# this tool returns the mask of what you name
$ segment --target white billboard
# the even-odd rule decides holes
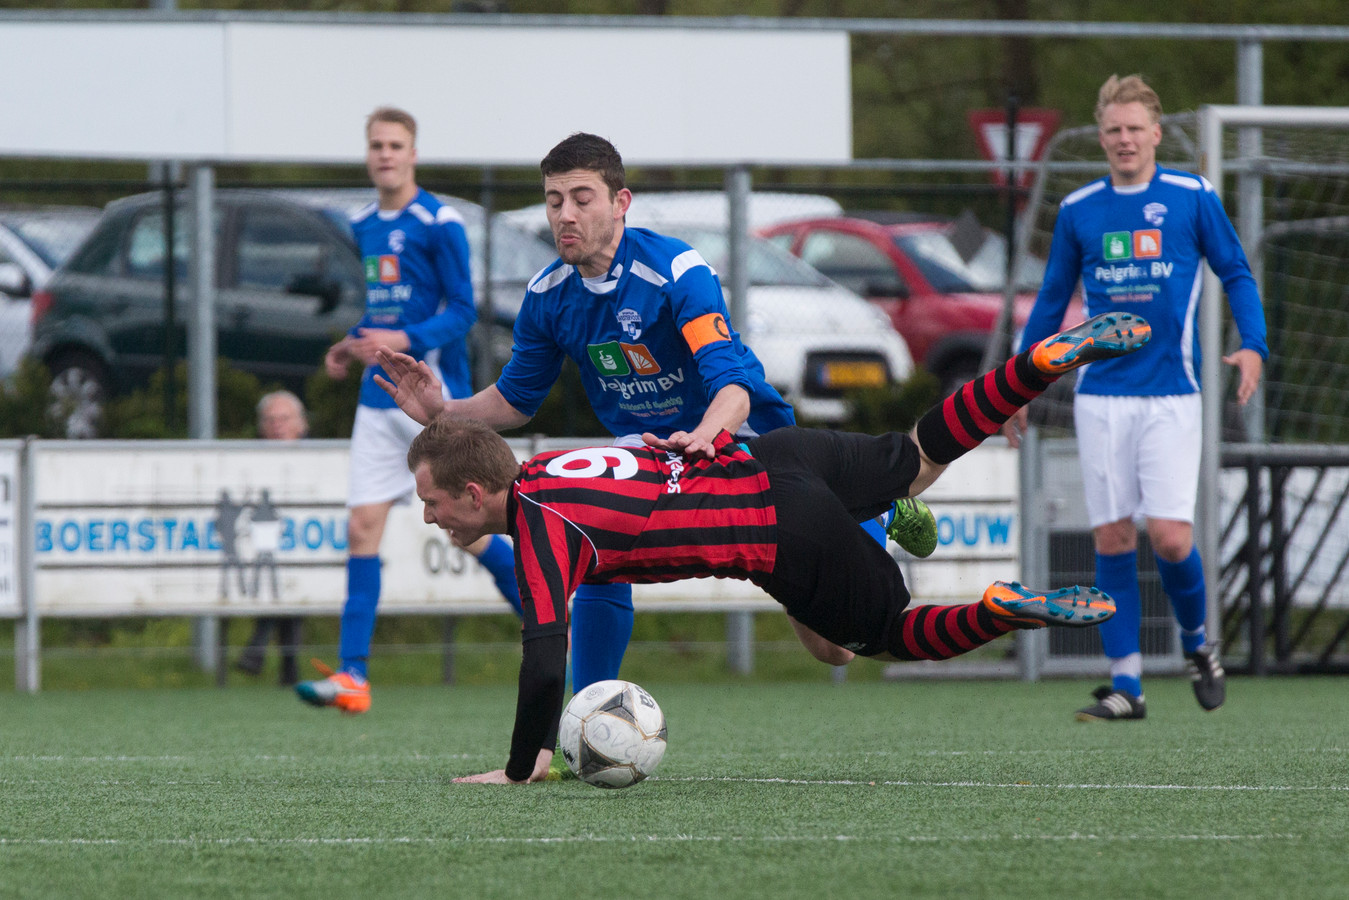
[[[0,83],[23,88],[0,92],[0,155],[228,162],[273,161],[351,163],[363,159],[363,119],[376,105],[400,105],[419,119],[419,160],[439,164],[534,165],[558,140],[578,130],[610,137],[629,164],[827,163],[851,160],[850,52],[847,33],[702,29],[414,25],[317,19],[312,23],[254,18],[143,22],[75,16],[51,22],[36,18],[0,22]]]
[[[33,458],[36,499],[34,595],[40,616],[338,614],[345,600],[347,525],[348,444],[344,441],[316,441],[287,445],[264,442],[157,442],[38,442]],[[383,538],[382,613],[486,613],[507,609],[487,571],[463,551],[450,545],[443,532],[423,522],[420,503],[394,507]],[[776,603],[752,584],[720,578],[635,587],[637,605],[689,609],[776,608]],[[517,456],[526,457],[524,442],[516,442]]]

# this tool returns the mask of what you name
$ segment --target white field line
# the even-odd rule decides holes
[[[1010,841],[1055,843],[1060,842],[1225,842],[1302,841],[1308,837],[1297,833],[1129,834],[1072,833],[1062,834],[888,835],[703,835],[681,834],[659,835],[610,835],[588,834],[551,837],[484,837],[458,836],[436,837],[305,837],[283,838],[233,837],[214,838],[193,836],[177,838],[0,838],[0,847],[47,846],[175,846],[197,847],[403,845],[529,845],[605,843],[626,844],[704,843],[819,844],[849,842],[896,844],[1003,843]]]
[[[812,752],[812,758],[833,758],[866,759],[881,757],[926,758],[959,757],[1014,758],[1044,756],[1059,758],[1078,756],[1118,756],[1118,748],[1087,748],[1075,749],[1047,748],[1043,749],[925,750],[886,749],[850,752],[846,753],[828,751]],[[312,754],[256,754],[246,757],[228,754],[225,758],[251,762],[317,762],[326,760],[391,762],[488,759],[483,753],[419,753],[397,754],[372,753],[364,754],[316,752]],[[187,755],[103,755],[19,754],[0,756],[0,762],[67,762],[72,763],[129,762],[133,763],[180,762],[216,763],[220,757],[208,753]],[[1284,748],[1274,751],[1264,747],[1223,747],[1222,755],[1269,754],[1348,755],[1349,747],[1326,747]],[[1187,755],[1211,757],[1216,751],[1211,747],[1195,748],[1168,748],[1152,747],[1140,752],[1150,755]],[[716,753],[710,759],[764,758],[770,754],[750,753]],[[796,754],[783,754],[783,758],[800,759]]]
[[[1349,785],[1227,785],[1119,783],[1055,783],[1024,781],[1012,782],[880,780],[868,781],[853,779],[797,779],[766,777],[717,776],[652,776],[649,782],[692,783],[737,783],[754,785],[928,788],[1044,790],[1063,791],[1088,790],[1179,791],[1210,792],[1287,793],[1296,792],[1349,792]],[[158,778],[98,779],[80,780],[81,785],[114,786],[126,785],[133,786],[225,786],[245,781],[251,785],[282,784],[282,779],[254,777],[250,775],[235,779],[205,778]],[[362,779],[361,784],[445,784],[445,776]],[[0,786],[13,786],[55,783],[55,779],[0,777]],[[447,786],[447,790],[472,789]]]
[[[1025,781],[1013,782],[978,782],[974,781],[942,782],[902,780],[886,780],[870,781],[843,779],[811,779],[759,778],[727,776],[671,777],[653,776],[649,781],[781,784],[789,785],[868,786],[1014,789],[1043,788],[1058,790],[1148,790],[1276,792],[1299,791],[1349,791],[1349,785],[1190,785],[1125,783],[1117,784],[1095,783],[1046,783]]]

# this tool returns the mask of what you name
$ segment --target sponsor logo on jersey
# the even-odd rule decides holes
[[[388,284],[398,283],[401,279],[401,274],[398,255],[389,255],[367,256],[363,258],[366,281]]]
[[[596,370],[602,377],[621,376],[632,374],[648,376],[659,374],[661,369],[650,350],[643,344],[631,344],[615,341],[590,346],[586,349]]]
[[[622,376],[631,374],[631,369],[627,362],[621,344],[615,340],[604,344],[588,345],[588,353],[595,369],[603,376]]]
[[[621,348],[631,366],[633,373],[640,375],[654,375],[660,372],[660,367],[646,346],[642,344],[634,344],[620,343]]]
[[[1144,230],[1112,232],[1103,234],[1102,254],[1105,260],[1109,262],[1132,259],[1155,259],[1162,255],[1162,234],[1160,229],[1142,229]]]
[[[1131,232],[1110,232],[1103,235],[1103,255],[1105,260],[1112,261],[1130,258],[1132,241]]]
[[[1146,221],[1150,224],[1160,227],[1163,223],[1168,210],[1164,204],[1157,202],[1150,202],[1143,208],[1143,214]]]
[[[638,312],[630,308],[625,308],[618,311],[616,315],[619,324],[625,334],[634,341],[640,338],[642,331],[642,325],[641,318]]]
[[[1133,231],[1133,249],[1135,258],[1144,259],[1161,257],[1162,249],[1162,235],[1160,230],[1156,229]]]

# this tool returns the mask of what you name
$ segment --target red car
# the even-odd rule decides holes
[[[978,374],[985,348],[1002,306],[1006,269],[1006,242],[1002,235],[979,224],[971,213],[953,220],[913,214],[865,213],[839,217],[815,218],[777,224],[761,231],[762,235],[807,262],[828,277],[880,306],[909,345],[914,361],[939,378],[946,392]],[[1019,274],[1013,326],[1014,335],[1025,324],[1043,275],[1044,261],[1031,257],[1024,262]],[[1081,302],[1075,298],[1064,320],[1073,325],[1084,318]]]

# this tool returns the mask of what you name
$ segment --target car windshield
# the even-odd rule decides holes
[[[764,239],[750,236],[748,240],[748,255],[749,283],[753,286],[776,286],[827,287],[830,281],[812,267]],[[680,239],[696,249],[724,280],[729,271],[728,242],[726,232],[714,228],[687,226],[667,226],[659,229],[661,233]]]
[[[968,261],[964,259],[945,230],[929,230],[895,236],[894,242],[916,265],[935,290],[941,293],[995,293],[1004,290],[1006,266],[1006,242],[1003,236],[990,230],[985,231],[985,239],[977,251]],[[1045,263],[1037,258],[1029,256],[1022,260],[1017,275],[1017,289],[1021,291],[1037,290],[1043,279]]]
[[[50,268],[55,269],[66,261],[95,224],[96,217],[79,218],[51,217],[42,216],[30,218],[7,218],[4,223],[19,236]]]

